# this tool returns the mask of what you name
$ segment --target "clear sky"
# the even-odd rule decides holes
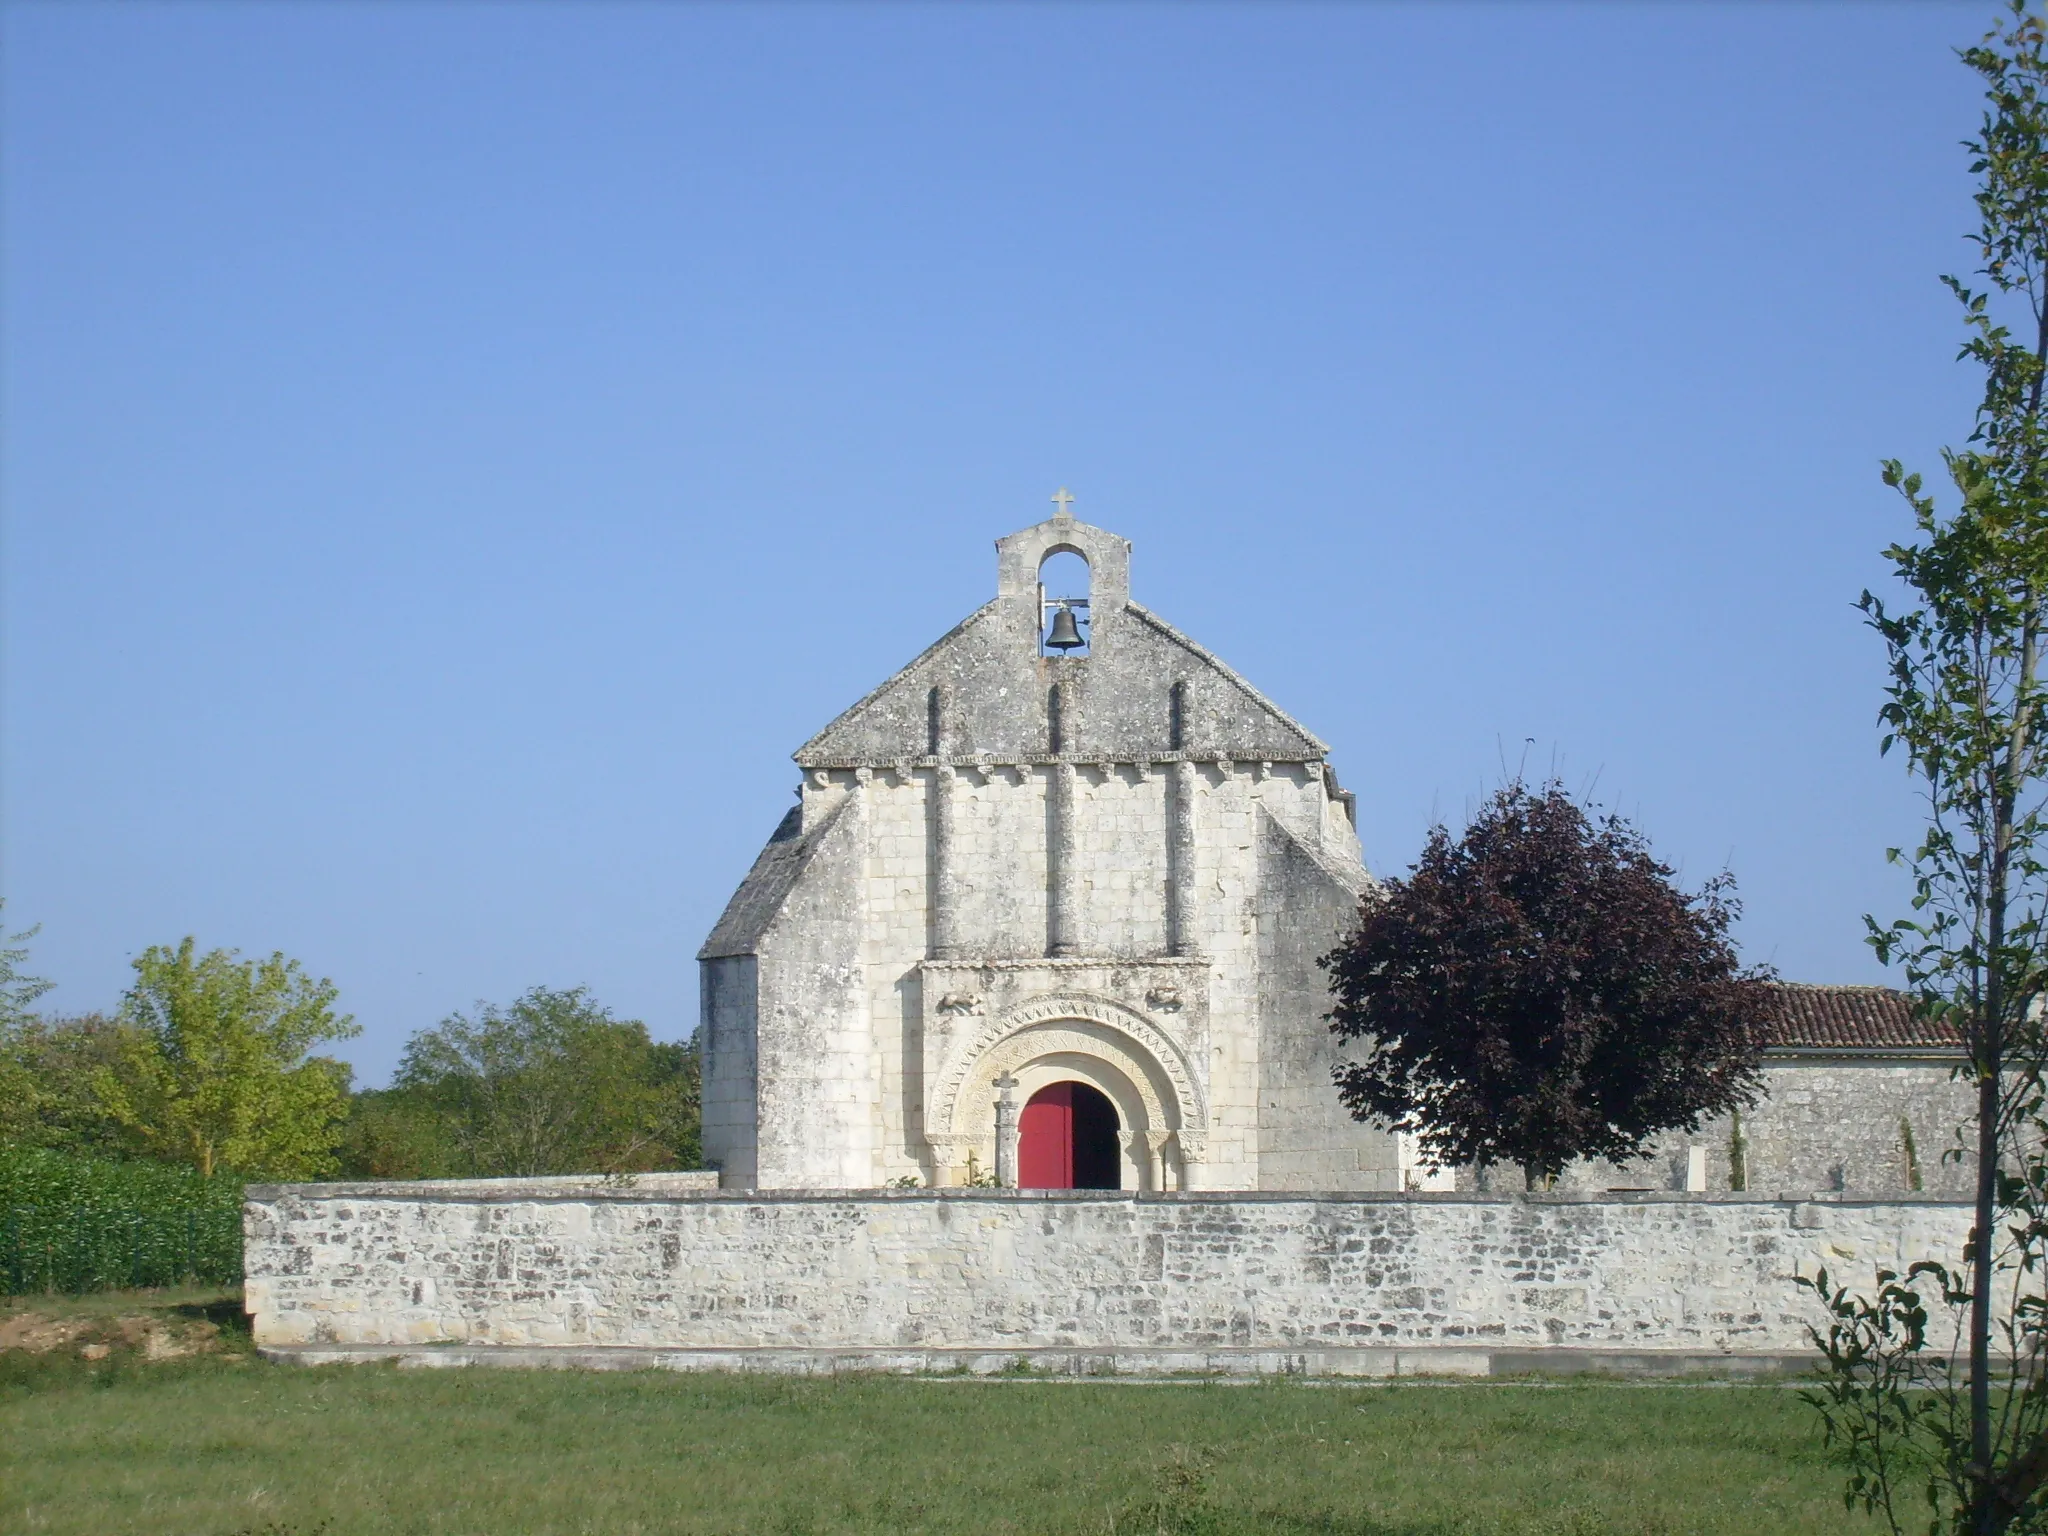
[[[379,1082],[409,1033],[477,1000],[578,983],[667,1038],[695,1027],[695,949],[793,793],[795,746],[994,592],[993,538],[1043,517],[1064,482],[1081,517],[1134,539],[1133,595],[1221,655],[1331,744],[1375,869],[1401,872],[1435,818],[1455,822],[1524,758],[1632,815],[1690,882],[1731,866],[1745,898],[1744,953],[1798,980],[1880,980],[1860,919],[1902,900],[1882,851],[1915,831],[1911,787],[1875,750],[1882,655],[1851,605],[1908,522],[1876,471],[1891,454],[1928,466],[1967,431],[1977,389],[1939,273],[1965,266],[1976,84],[1952,54],[1989,25],[1991,5],[1338,6],[20,5],[5,6],[0,199],[4,535],[3,891],[61,1011],[114,1006],[140,948],[177,939],[295,956],[336,982],[365,1031],[348,1054]]]

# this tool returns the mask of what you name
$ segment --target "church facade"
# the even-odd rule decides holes
[[[1351,1120],[1332,1093],[1325,979],[1316,962],[1349,927],[1370,877],[1326,746],[1226,664],[1130,597],[1130,543],[1067,515],[998,540],[997,596],[798,749],[800,793],[701,951],[705,1152],[729,1187],[816,1188],[996,1181],[1033,1187],[1371,1190],[1403,1187],[1397,1138]],[[1047,593],[1040,568],[1061,553],[1087,562],[1087,593]]]
[[[1371,879],[1326,745],[1219,659],[1130,597],[1130,544],[1066,514],[998,540],[997,596],[798,749],[799,801],[776,829],[700,952],[704,1154],[727,1188],[840,1189],[992,1183],[1029,1188],[1417,1192],[1519,1187],[1519,1173],[1420,1166],[1409,1139],[1352,1120],[1336,1098],[1326,979],[1317,962],[1350,928]],[[1657,1138],[1639,1163],[1575,1165],[1565,1189],[1952,1197],[1969,1189],[1968,1086],[1954,1081],[1958,1041],[1884,987],[1778,987],[1760,1101],[1742,1114]],[[1063,554],[1086,562],[1087,593],[1047,592],[1041,569]]]

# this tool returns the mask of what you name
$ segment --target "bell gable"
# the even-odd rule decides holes
[[[820,731],[794,755],[803,768],[875,766],[908,761],[1171,760],[1177,757],[1305,762],[1325,758],[1328,748],[1217,657],[1129,598],[1129,543],[1119,537],[1062,515],[998,540],[998,596]],[[1072,606],[1040,587],[1039,572],[1050,556],[1076,553],[1088,564],[1089,592]],[[1085,636],[1085,655],[1059,649],[1078,631]]]

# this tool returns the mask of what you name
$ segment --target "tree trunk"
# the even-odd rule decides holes
[[[1995,1218],[2005,1050],[2004,1011],[2007,1003],[2003,969],[2015,796],[2010,790],[2009,770],[2018,763],[2017,752],[2003,764],[1993,761],[1991,850],[1986,885],[1987,955],[1975,1024],[1978,1035],[1978,1158],[1972,1256],[1969,1353],[1970,1376],[1971,1457],[1977,1474],[1973,1526],[1979,1536],[1997,1536],[2009,1522],[1993,1476],[1989,1346],[1996,1242]],[[2028,725],[2022,709],[2010,745],[2022,749]]]
[[[2001,1074],[1995,1059],[1978,1083],[1978,1159],[1972,1244],[1969,1373],[1972,1461],[1979,1474],[1975,1484],[1973,1529],[1980,1536],[1995,1536],[2003,1527],[1991,1477],[1992,1465],[1989,1345],[1990,1340],[1996,1186]]]

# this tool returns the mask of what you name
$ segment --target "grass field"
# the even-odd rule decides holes
[[[951,1532],[1268,1532],[1401,1536],[1838,1533],[1873,1529],[1842,1514],[1838,1477],[1820,1456],[1810,1411],[1787,1390],[1606,1385],[1407,1385],[1383,1387],[735,1377],[359,1367],[273,1367],[248,1357],[246,1340],[208,1332],[233,1315],[217,1295],[92,1298],[66,1348],[0,1351],[0,1531],[170,1536],[354,1536],[358,1533]],[[214,1339],[213,1354],[140,1344],[148,1315],[166,1319],[161,1338]]]

